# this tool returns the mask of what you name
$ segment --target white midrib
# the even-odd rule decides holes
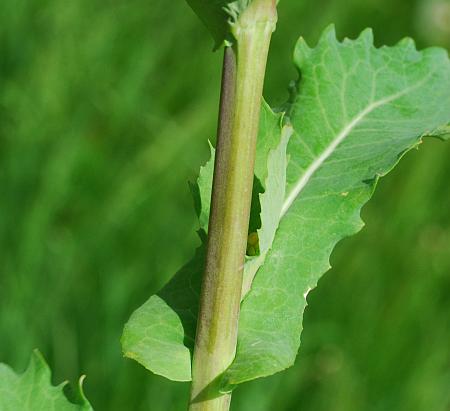
[[[347,138],[355,127],[369,114],[379,107],[389,103],[403,96],[419,86],[418,84],[417,86],[409,88],[403,91],[376,101],[370,104],[350,121],[332,141],[328,147],[323,151],[321,155],[314,160],[295,184],[293,188],[285,200],[282,207],[280,218],[284,216],[299,195],[310,180],[313,175],[334,152],[339,145]]]

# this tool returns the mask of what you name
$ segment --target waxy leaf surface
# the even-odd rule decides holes
[[[295,62],[301,73],[298,89],[293,97],[288,114],[295,132],[288,148],[289,159],[287,188],[276,238],[264,264],[258,272],[249,294],[242,304],[239,328],[239,340],[236,358],[224,377],[224,391],[242,382],[283,370],[293,364],[299,347],[302,327],[301,318],[306,305],[306,298],[309,291],[316,286],[318,279],[330,268],[329,257],[336,243],[343,238],[356,233],[364,226],[359,214],[363,205],[370,199],[378,179],[390,171],[406,151],[418,145],[424,135],[442,133],[435,131],[450,120],[450,64],[446,51],[439,49],[428,49],[419,53],[410,39],[404,40],[394,47],[374,48],[371,30],[366,30],[358,40],[338,42],[333,28],[328,28],[316,48],[310,49],[302,39],[298,44],[295,53]]]
[[[365,30],[357,40],[337,41],[333,27],[325,31],[317,46],[311,49],[301,38],[295,50],[294,61],[301,75],[291,96],[282,128],[279,118],[265,108],[262,117],[255,174],[264,191],[260,196],[260,254],[246,260],[236,358],[222,377],[222,391],[228,391],[240,383],[275,373],[292,365],[299,349],[303,315],[309,291],[315,287],[319,278],[330,268],[329,259],[336,242],[357,232],[364,226],[360,216],[361,209],[370,198],[379,179],[390,171],[407,151],[419,145],[425,135],[449,139],[450,107],[450,63],[446,50],[435,48],[417,51],[412,40],[406,39],[393,47],[374,48],[371,30]],[[123,338],[125,354],[137,360],[152,371],[172,379],[190,380],[190,356],[193,345],[204,251],[203,245],[193,261],[180,271],[160,293],[135,312],[126,326]],[[198,192],[202,194],[197,201],[202,229],[206,232],[205,219],[200,210],[209,210],[209,195],[213,168],[209,165],[202,170]]]

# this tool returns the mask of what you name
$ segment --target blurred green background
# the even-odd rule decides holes
[[[154,293],[191,254],[197,242],[195,217],[187,184],[208,156],[207,138],[214,138],[217,113],[221,53],[211,53],[212,41],[183,0],[0,0],[0,360],[22,371],[33,348],[39,347],[54,371],[54,383],[87,374],[86,391],[96,411],[159,411],[184,410],[189,386],[169,382],[122,358],[119,343],[122,327],[132,311]],[[382,181],[373,201],[363,210],[367,228],[354,238],[343,241],[332,256],[333,267],[309,298],[302,344],[296,366],[283,374],[244,385],[234,394],[233,411],[293,410],[298,411],[450,411],[450,145],[431,140],[405,158],[399,167]],[[287,85],[296,75],[290,58],[296,39],[301,34],[313,45],[326,24],[335,22],[339,36],[355,36],[368,25],[374,28],[377,44],[393,44],[406,35],[416,38],[419,47],[435,44],[450,48],[450,1],[427,0],[282,0],[278,28],[273,40],[264,95],[273,106],[287,99]]]

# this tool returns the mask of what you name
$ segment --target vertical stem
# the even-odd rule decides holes
[[[263,85],[270,39],[276,23],[276,11],[275,0],[254,0],[231,27],[236,40],[235,46],[225,48],[218,133],[208,238],[208,246],[205,271],[203,279],[193,363],[190,411],[228,411],[232,394],[221,394],[218,388],[221,375],[233,361],[236,350],[239,310],[241,295],[243,267],[247,240],[253,181],[255,156]]]

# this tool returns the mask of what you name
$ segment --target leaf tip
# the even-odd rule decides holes
[[[35,373],[41,375],[45,379],[51,380],[51,373],[47,363],[42,354],[38,349],[33,349],[31,357],[29,361],[29,364],[25,372],[26,373]]]
[[[402,39],[397,43],[397,46],[406,50],[407,51],[417,51],[416,45],[415,41],[411,38],[410,37],[406,37]]]
[[[325,43],[326,43],[330,41],[338,42],[337,37],[335,24],[331,23],[333,24],[328,25],[323,32],[323,33],[319,41],[319,44],[324,42]]]
[[[34,348],[32,352],[31,360],[37,362],[37,363],[46,364],[46,362],[42,354],[39,350],[40,349]]]
[[[312,50],[309,46],[306,41],[303,37],[300,37],[297,42],[296,46],[294,50],[294,60],[298,65],[300,67],[302,66],[304,61],[307,60],[310,55],[312,51]]]
[[[84,383],[86,379],[86,375],[81,375],[78,381],[78,391],[81,398],[83,402],[88,403],[90,403],[89,402],[84,392]]]
[[[374,43],[374,36],[373,29],[369,27],[362,31],[359,37],[359,39],[368,45],[373,45]]]

